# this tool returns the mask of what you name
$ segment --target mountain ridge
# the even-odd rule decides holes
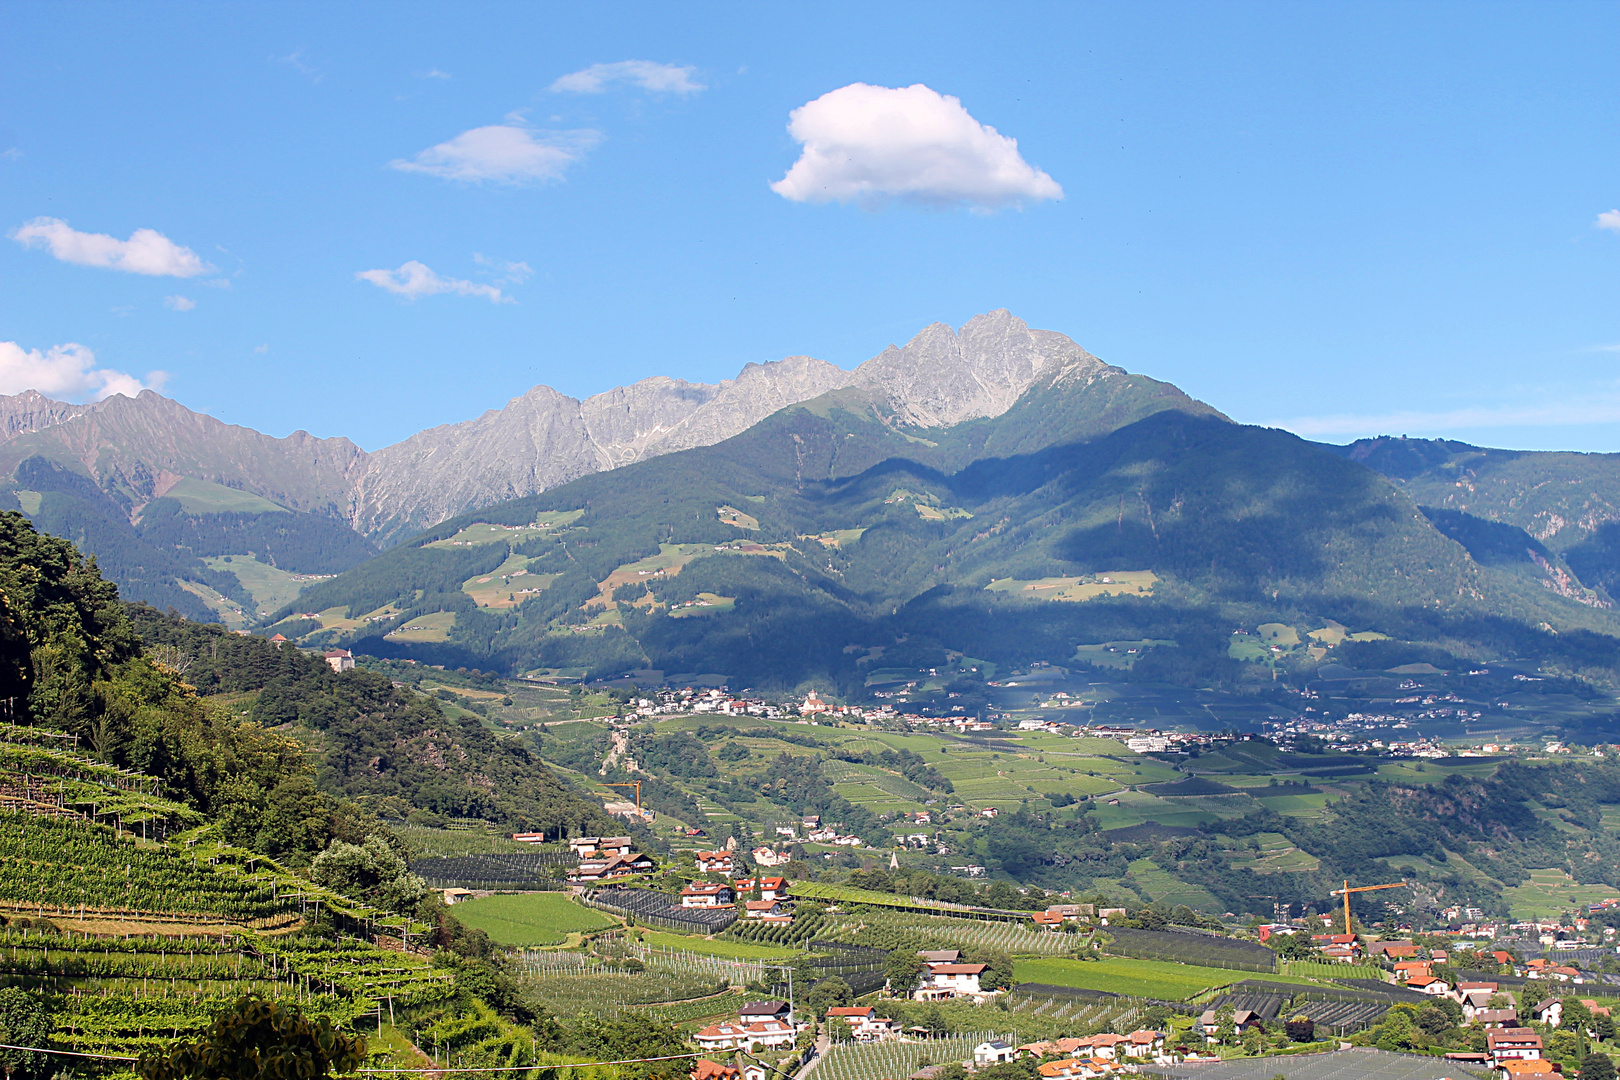
[[[594,472],[724,440],[782,408],[849,388],[867,395],[879,412],[904,426],[944,427],[1001,414],[1035,383],[1060,371],[1094,377],[1114,369],[1057,332],[1035,330],[1003,309],[970,319],[959,332],[940,322],[928,325],[903,346],[891,346],[851,371],[804,355],[745,365],[735,378],[710,385],[659,375],[577,400],[542,384],[475,418],[431,427],[370,453],[343,437],[320,438],[301,430],[281,439],[195,412],[153,391],[84,405],[55,402],[33,391],[0,399],[0,473],[11,474],[29,457],[43,457],[88,477],[136,519],[143,505],[183,475],[259,495],[293,510],[326,515],[384,543],[482,504],[525,496]]]

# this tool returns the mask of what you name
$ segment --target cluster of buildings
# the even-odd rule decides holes
[[[1037,1065],[1036,1072],[1044,1080],[1087,1080],[1133,1072],[1143,1063],[1170,1064],[1174,1059],[1166,1053],[1167,1033],[1148,1029],[1138,1029],[1127,1034],[1103,1033],[1086,1037],[1047,1040],[1015,1046],[999,1040],[985,1042],[974,1049],[975,1066],[989,1065],[1025,1058],[1054,1058]]]
[[[760,1048],[773,1049],[793,1046],[800,1031],[807,1030],[808,1024],[796,1021],[788,1002],[773,1000],[743,1005],[736,1020],[727,1020],[705,1027],[691,1036],[702,1051],[715,1052],[740,1050],[750,1055]]]
[[[600,883],[608,880],[649,874],[656,870],[658,864],[650,856],[636,850],[631,837],[578,837],[568,841],[570,852],[578,857],[579,863],[568,871],[568,879],[571,883],[586,884]]]
[[[680,894],[680,906],[689,909],[714,909],[736,906],[744,918],[783,924],[792,923],[792,914],[789,908],[788,881],[780,876],[762,876],[741,878],[729,883],[695,881],[687,885]],[[697,857],[699,869],[709,873],[732,874],[732,860],[727,852],[698,852]]]

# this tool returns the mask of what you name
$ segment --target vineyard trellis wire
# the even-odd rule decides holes
[[[715,934],[729,927],[738,918],[735,909],[686,909],[673,902],[668,895],[648,890],[613,888],[602,888],[585,892],[579,897],[583,904],[633,919],[638,923],[682,933]]]
[[[998,1039],[1017,1045],[1017,1033],[976,1032],[952,1035],[941,1038],[913,1041],[903,1040],[868,1043],[843,1043],[832,1046],[815,1067],[815,1080],[899,1080],[927,1065],[972,1060],[975,1047],[984,1042]]]
[[[889,950],[952,946],[963,948],[992,948],[1012,954],[1065,955],[1075,950],[1081,942],[1075,935],[1033,930],[1010,923],[960,919],[947,916],[869,910],[838,917],[833,929],[820,935],[821,941],[840,941]]]

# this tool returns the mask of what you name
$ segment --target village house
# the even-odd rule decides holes
[[[568,881],[582,883],[598,882],[616,878],[651,873],[657,866],[650,857],[640,853],[633,855],[617,855],[604,859],[600,858],[582,859],[577,866],[568,872]]]
[[[1012,1061],[1016,1055],[1016,1051],[1013,1046],[1001,1040],[992,1040],[980,1044],[974,1048],[974,1066],[985,1066]]]
[[[1531,1012],[1536,1022],[1544,1024],[1550,1027],[1556,1027],[1560,1025],[1563,1011],[1563,1002],[1556,998],[1547,998],[1534,1005]]]
[[[921,983],[914,996],[917,1001],[939,1001],[961,996],[981,997],[984,993],[979,980],[988,965],[981,964],[939,963],[929,962]]]
[[[1096,1077],[1106,1075],[1114,1070],[1111,1063],[1097,1059],[1067,1058],[1041,1064],[1037,1069],[1038,1075],[1045,1080],[1091,1080]]]
[[[774,1020],[792,1026],[795,1021],[789,1002],[774,999],[746,1004],[739,1012],[740,1020],[745,1023],[760,1022],[767,1020]]]
[[[1449,996],[1451,988],[1445,981],[1429,975],[1416,975],[1406,981],[1408,987],[1430,996]]]
[[[786,924],[792,922],[792,915],[784,909],[780,901],[762,899],[745,901],[742,905],[745,918],[769,923]]]
[[[890,1018],[876,1016],[874,1008],[850,1006],[830,1008],[827,1013],[828,1020],[843,1019],[848,1025],[853,1038],[860,1041],[868,1041],[896,1037],[900,1034],[900,1027],[897,1021]]]
[[[1541,1059],[1513,1059],[1498,1063],[1496,1075],[1506,1080],[1517,1080],[1533,1078],[1553,1077],[1560,1075],[1559,1068],[1552,1062]]]
[[[353,670],[356,665],[350,650],[329,650],[324,655],[325,662],[331,667],[334,672],[341,673]]]
[[[1201,1029],[1208,1039],[1213,1040],[1222,1022],[1222,1013],[1226,1010],[1207,1009],[1200,1016],[1196,1026]],[[1263,1019],[1258,1013],[1245,1009],[1234,1009],[1231,1013],[1231,1019],[1236,1029],[1240,1032],[1264,1023]]]
[[[630,854],[634,845],[632,839],[627,836],[618,837],[581,837],[573,838],[568,841],[570,852],[582,859],[592,858],[603,859]]]
[[[734,1066],[721,1064],[708,1059],[699,1059],[689,1073],[689,1080],[740,1080],[739,1070]]]
[[[1509,1008],[1503,1008],[1491,1009],[1477,1009],[1470,1020],[1471,1023],[1476,1023],[1485,1028],[1495,1028],[1516,1027],[1519,1023],[1516,1010]]]
[[[442,897],[446,907],[472,898],[474,894],[467,889],[451,887],[442,890]]]
[[[1541,1058],[1543,1047],[1541,1036],[1531,1029],[1518,1027],[1490,1030],[1486,1033],[1487,1051],[1491,1056],[1493,1064],[1497,1065],[1510,1060],[1528,1060]]]
[[[1061,929],[1065,921],[1063,916],[1052,912],[1051,911],[1031,913],[1031,920],[1038,929],[1053,930]]]
[[[729,874],[734,871],[734,860],[732,854],[726,851],[698,851],[695,856],[697,871],[704,873],[716,873]]]
[[[779,853],[768,846],[761,846],[754,849],[750,854],[752,860],[756,865],[764,867],[772,867],[786,864],[792,860],[792,855],[786,852]]]
[[[781,876],[766,877],[762,876],[758,880],[761,900],[788,900],[788,881]],[[751,877],[736,880],[733,890],[740,896],[751,893],[755,885],[755,879]]]
[[[771,1048],[790,1044],[796,1039],[796,1031],[792,1025],[773,1019],[754,1022],[727,1021],[709,1026],[694,1034],[692,1039],[705,1051],[739,1050],[750,1053],[760,1046]]]
[[[516,842],[525,843],[545,843],[545,832],[523,832],[511,834],[511,839]]]
[[[704,882],[693,882],[684,888],[680,895],[680,905],[684,908],[697,908],[710,909],[730,906],[733,902],[732,889],[728,885]]]

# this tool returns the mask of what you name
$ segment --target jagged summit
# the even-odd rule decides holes
[[[436,426],[370,454],[345,438],[318,439],[302,431],[281,439],[216,420],[151,391],[85,405],[56,402],[34,391],[0,398],[0,470],[8,473],[35,456],[87,477],[132,515],[176,477],[187,476],[262,496],[285,507],[337,517],[363,534],[387,541],[477,506],[529,495],[589,474],[672,452],[715,444],[740,433],[777,411],[837,391],[857,391],[893,424],[936,429],[1002,414],[1034,387],[1073,378],[1088,381],[1126,373],[1099,360],[1063,334],[1035,329],[1002,308],[976,317],[957,330],[938,322],[850,370],[805,355],[746,365],[735,378],[708,385],[660,375],[578,400],[541,384],[474,419]]]

